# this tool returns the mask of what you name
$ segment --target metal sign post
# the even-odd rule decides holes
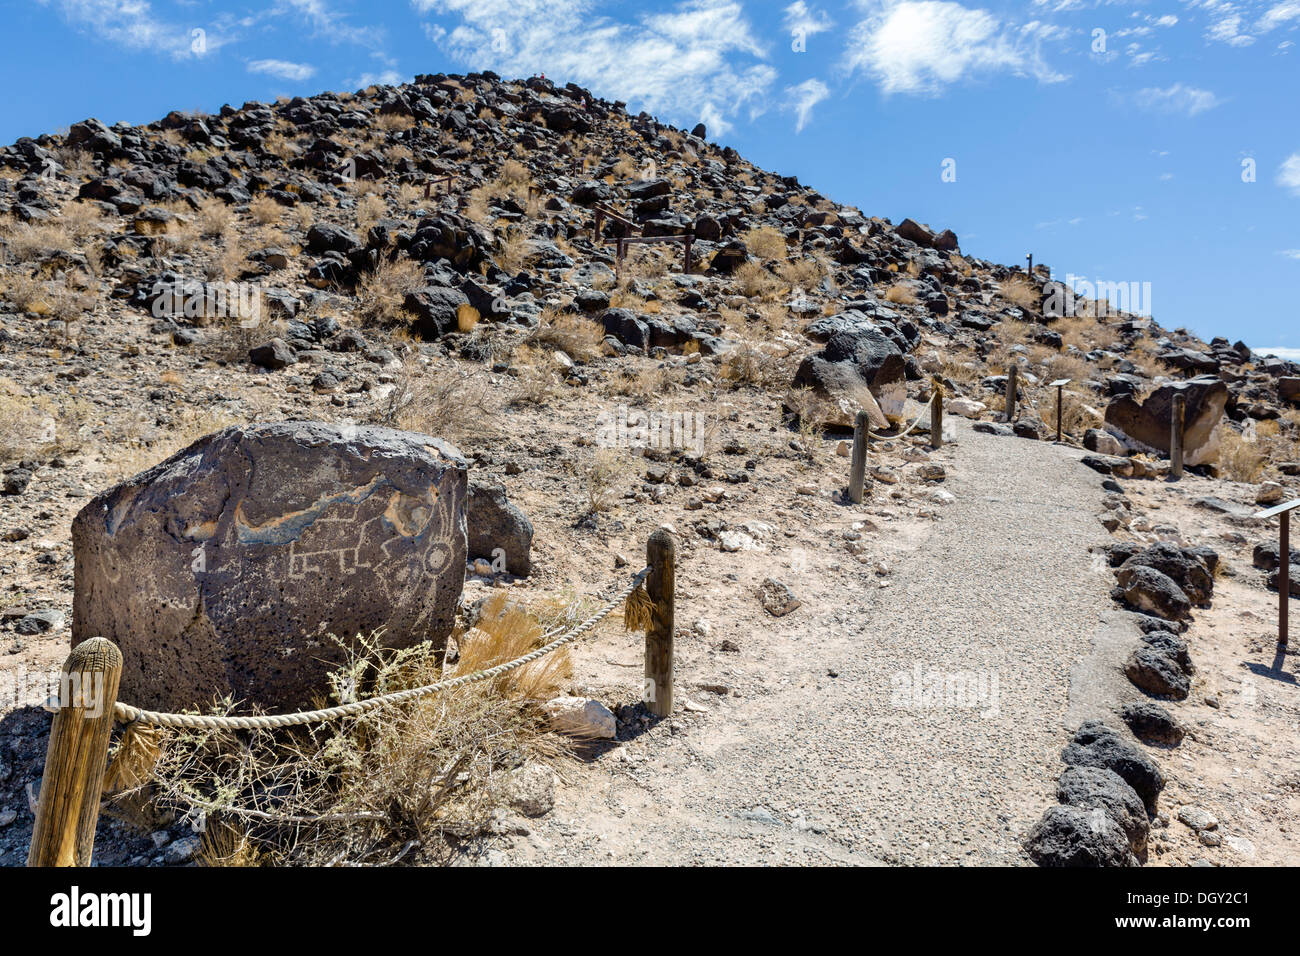
[[[1073,380],[1067,378],[1063,378],[1049,383],[1048,387],[1053,387],[1057,389],[1057,415],[1056,440],[1059,444],[1062,440],[1063,404],[1063,388]]]

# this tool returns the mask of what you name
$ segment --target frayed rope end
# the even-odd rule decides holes
[[[629,631],[645,631],[650,628],[653,617],[653,602],[642,583],[628,597],[625,603],[624,622],[624,630]]]

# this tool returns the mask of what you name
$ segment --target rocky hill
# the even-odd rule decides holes
[[[224,108],[214,115],[175,113],[144,127],[94,121],[0,149],[0,559],[5,649],[28,667],[49,667],[63,657],[73,595],[70,519],[89,497],[226,425],[285,420],[385,425],[436,435],[457,445],[494,496],[504,487],[532,521],[470,547],[469,598],[505,585],[533,603],[570,601],[638,558],[649,526],[669,521],[682,533],[684,562],[699,548],[726,556],[713,581],[767,577],[762,555],[787,546],[823,562],[846,558],[886,581],[890,531],[870,548],[863,535],[880,530],[863,511],[834,537],[816,529],[843,520],[844,432],[863,409],[886,440],[873,445],[868,512],[904,539],[952,499],[921,441],[899,437],[941,383],[947,409],[991,434],[1036,441],[1055,437],[1058,393],[1046,384],[1065,378],[1062,430],[1098,471],[1120,478],[1165,475],[1172,395],[1186,395],[1188,466],[1203,478],[1242,483],[1239,496],[1270,503],[1296,494],[1300,465],[1300,367],[1219,338],[1210,343],[1124,310],[1123,288],[1078,298],[1039,263],[1031,273],[964,254],[953,232],[866,215],[708,141],[704,127],[683,132],[576,87],[486,74],[418,76],[411,84]],[[800,605],[783,583],[767,581],[757,601],[746,595],[730,623],[759,628]],[[1155,542],[1153,523],[1121,496],[1104,507],[1105,527]],[[1020,383],[1016,420],[1003,423],[1009,366]],[[488,545],[507,539],[509,575],[497,574]],[[701,626],[696,636],[730,654],[736,643]],[[630,244],[620,263],[617,238],[677,238]],[[118,859],[139,861],[153,851],[128,847]],[[684,573],[684,595],[707,586]]]

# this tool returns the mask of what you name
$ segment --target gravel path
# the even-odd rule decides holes
[[[1109,577],[1087,549],[1107,538],[1096,517],[1101,496],[1098,475],[1077,463],[1081,453],[1055,445],[977,434],[961,420],[957,443],[934,456],[950,470],[947,487],[957,498],[913,547],[898,557],[887,589],[839,564],[815,586],[791,579],[805,606],[760,635],[764,671],[752,675],[743,695],[717,698],[691,689],[689,698],[709,705],[703,721],[654,730],[652,740],[622,745],[582,768],[562,791],[556,811],[501,855],[510,862],[601,863],[1017,864],[1026,862],[1020,839],[1052,799],[1064,742],[1071,675],[1083,681],[1092,638],[1107,620]],[[908,692],[918,673],[924,690],[943,674],[947,691],[938,702]]]

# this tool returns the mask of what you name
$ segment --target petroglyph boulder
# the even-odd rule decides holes
[[[385,627],[383,645],[399,649],[429,639],[440,645],[450,632],[463,583],[466,552],[466,462],[455,448],[433,437],[375,427],[290,422],[229,428],[205,437],[167,460],[94,498],[73,521],[75,580],[73,643],[98,634],[116,641],[124,652],[121,699],[144,707],[172,709],[201,706],[224,694],[277,711],[304,706],[328,691],[326,674],[343,656],[330,634],[345,640]]]

